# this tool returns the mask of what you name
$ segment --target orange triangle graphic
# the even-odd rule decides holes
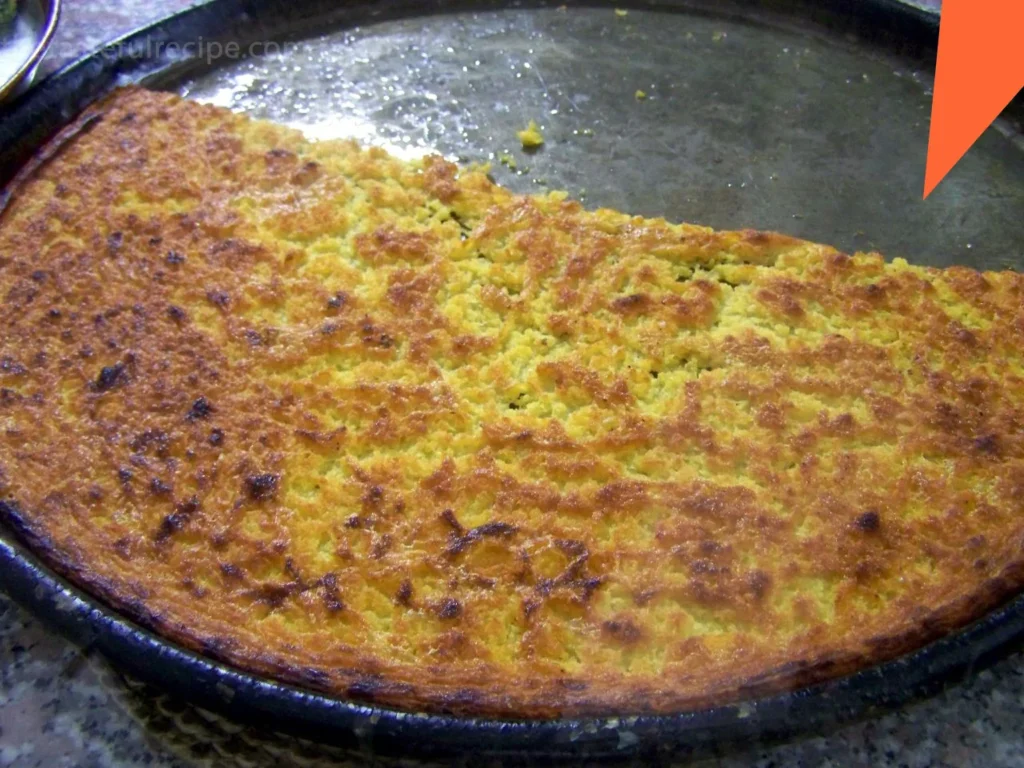
[[[947,0],[943,2],[924,191],[926,198],[1006,106],[1024,86],[1024,0]]]

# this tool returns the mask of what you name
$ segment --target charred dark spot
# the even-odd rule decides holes
[[[262,335],[257,331],[253,329],[246,329],[243,333],[247,341],[251,346],[255,347],[263,345],[265,341]]]
[[[292,557],[285,557],[284,570],[290,576],[297,582],[301,583],[304,581],[300,570]]]
[[[314,161],[308,161],[303,164],[301,168],[293,174],[291,181],[296,184],[305,186],[316,180],[320,174],[320,165]]]
[[[448,597],[443,599],[438,606],[437,611],[439,618],[444,619],[455,619],[462,613],[462,607],[459,601],[453,598]]]
[[[126,383],[128,378],[126,366],[122,363],[117,364],[103,368],[94,383],[94,389],[100,392],[105,392]]]
[[[941,402],[936,405],[935,410],[934,423],[940,428],[946,431],[954,432],[959,428],[960,420],[960,415],[957,409],[953,404],[946,402]]]
[[[471,537],[463,536],[453,533],[449,535],[449,540],[445,550],[446,554],[453,557],[459,554],[467,548],[472,541]]]
[[[556,539],[555,544],[559,550],[574,557],[583,557],[587,555],[588,551],[586,544],[582,541],[569,539]]]
[[[442,518],[454,529],[449,538],[449,542],[446,548],[446,553],[451,556],[457,555],[473,543],[483,538],[491,537],[506,538],[512,535],[518,530],[516,526],[506,523],[495,521],[483,524],[465,533],[452,512],[450,517],[445,514],[451,510],[445,510],[442,514]]]
[[[864,512],[855,519],[854,525],[858,530],[869,533],[877,531],[880,527],[880,515],[876,510],[872,509]]]
[[[205,397],[198,397],[193,403],[186,417],[187,420],[192,421],[208,418],[214,410],[213,407]]]
[[[978,342],[974,333],[957,321],[952,321],[949,325],[949,329],[953,336],[960,342],[968,346],[972,346]]]
[[[330,584],[325,580],[322,584],[322,598],[325,608],[331,613],[337,613],[345,610],[345,606],[344,602],[341,598],[336,585],[336,580],[332,580]]]
[[[757,600],[763,598],[767,593],[771,585],[771,577],[763,571],[757,570],[753,570],[747,577],[747,581],[751,591]]]
[[[636,642],[642,638],[642,631],[631,621],[627,619],[613,620],[603,622],[601,626],[602,630],[613,639],[622,643],[631,644]]]
[[[124,238],[122,232],[118,231],[110,234],[107,238],[107,242],[108,250],[113,253],[119,250],[123,243]]]
[[[211,290],[207,292],[206,296],[209,301],[218,307],[224,309],[230,304],[230,296],[226,292],[219,290]]]
[[[507,537],[512,535],[519,529],[515,526],[507,523],[494,521],[479,526],[470,531],[470,536],[489,537]]]
[[[117,473],[119,481],[123,484],[128,484],[133,479],[134,473],[130,469],[126,468],[120,468]]]
[[[192,496],[187,500],[179,503],[176,508],[179,513],[188,515],[190,516],[200,509],[200,504],[197,496]]]
[[[369,345],[385,349],[390,348],[394,343],[394,339],[388,334],[373,324],[371,320],[365,318],[361,327],[363,334],[362,338],[363,342]]]
[[[25,375],[27,373],[27,369],[24,365],[10,357],[6,357],[0,358],[0,372],[6,375],[17,376]]]
[[[254,589],[249,591],[249,595],[257,602],[263,603],[272,608],[279,608],[284,602],[296,589],[296,585],[292,583],[265,583]]]
[[[136,453],[143,453],[151,447],[155,447],[156,454],[160,457],[165,457],[168,453],[170,446],[170,439],[167,433],[162,430],[156,429],[150,429],[134,436],[129,444],[132,451]]]
[[[231,563],[220,563],[219,567],[222,574],[227,578],[239,581],[244,580],[244,572],[240,567]]]
[[[595,591],[600,587],[603,582],[602,577],[596,576],[577,580],[570,582],[571,586],[579,591],[581,598],[584,602],[588,600]]]
[[[260,501],[268,499],[274,496],[278,489],[280,477],[276,474],[270,473],[263,473],[249,476],[245,479],[245,484],[247,492],[250,498],[254,500]]]
[[[631,313],[643,311],[651,302],[650,297],[645,294],[634,294],[626,296],[620,297],[612,301],[612,310],[619,313]]]
[[[45,281],[47,277],[47,272],[40,270],[36,270],[31,273],[30,277],[34,282],[41,283]]]
[[[641,607],[647,605],[652,599],[658,595],[659,591],[655,588],[646,588],[633,592],[632,597],[634,604]]]
[[[47,313],[49,318],[54,319],[58,319],[62,317],[62,313],[60,309],[56,308],[51,308]]]
[[[692,562],[690,566],[691,572],[696,575],[712,575],[729,573],[730,569],[726,566],[720,566],[707,559],[697,559]]]
[[[187,318],[187,314],[181,307],[174,305],[170,305],[167,310],[167,313],[171,320],[179,324],[183,323]]]
[[[327,301],[327,305],[330,310],[339,310],[346,306],[349,299],[348,294],[344,292],[338,292]]]
[[[345,527],[352,529],[358,529],[361,525],[362,522],[360,517],[357,515],[352,515],[345,521]]]
[[[224,440],[224,433],[222,429],[218,428],[214,428],[210,433],[208,439],[209,445],[218,446],[222,444]]]
[[[341,327],[338,323],[334,322],[326,322],[321,325],[320,331],[322,335],[332,335],[338,331]]]
[[[166,254],[165,259],[166,263],[173,266],[183,264],[186,259],[185,255],[175,250],[171,250]]]
[[[164,518],[157,532],[155,537],[158,542],[165,540],[183,528],[199,509],[200,505],[197,497],[194,496],[189,499],[176,505],[174,512]]]
[[[997,435],[989,434],[974,439],[973,444],[975,450],[981,453],[992,455],[997,454],[999,447]]]
[[[408,579],[404,579],[401,583],[395,595],[395,602],[403,606],[408,606],[411,604],[411,600],[413,593],[413,587],[411,581]]]
[[[173,490],[171,486],[160,479],[160,478],[155,477],[151,479],[149,486],[150,491],[153,495],[160,496],[169,495]]]

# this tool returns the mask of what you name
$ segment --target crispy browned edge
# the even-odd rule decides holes
[[[498,690],[490,694],[470,689],[450,693],[425,686],[418,687],[347,669],[347,687],[332,685],[331,677],[319,668],[293,666],[278,658],[235,647],[230,638],[201,638],[184,625],[152,612],[142,599],[128,597],[116,583],[77,563],[32,526],[29,518],[12,503],[0,500],[0,522],[13,530],[27,547],[58,574],[138,625],[212,660],[319,693],[400,710],[437,712],[469,717],[535,719],[588,716],[618,717],[645,714],[675,714],[744,701],[799,689],[848,675],[916,650],[980,618],[1021,591],[1024,586],[1024,559],[1010,564],[999,575],[982,583],[979,587],[921,618],[916,627],[893,636],[877,636],[860,646],[792,661],[749,678],[732,680],[719,691],[670,701],[670,708],[651,707],[639,686],[625,688],[615,701],[578,699],[570,708],[555,702],[537,701],[510,714]]]
[[[792,661],[747,678],[725,680],[704,694],[685,697],[663,697],[654,706],[646,700],[644,686],[624,686],[621,695],[590,700],[576,698],[569,706],[563,701],[534,700],[511,711],[499,688],[489,691],[465,689],[452,692],[430,685],[415,686],[358,670],[330,670],[335,675],[343,673],[345,684],[317,667],[298,667],[269,654],[249,652],[235,645],[231,638],[202,638],[186,626],[152,611],[141,598],[131,598],[112,580],[102,577],[55,545],[14,502],[0,500],[0,523],[11,529],[28,549],[57,574],[143,628],[214,661],[307,690],[356,702],[415,712],[426,711],[466,717],[519,720],[576,717],[617,717],[647,714],[677,714],[798,690],[854,673],[910,653],[977,620],[1024,590],[1024,557],[1007,565],[1000,574],[981,583],[977,588],[919,618],[915,627],[897,634],[875,636],[863,644]],[[0,217],[2,221],[9,199],[44,165],[59,155],[63,147],[103,118],[104,99],[86,111],[43,146],[0,195]]]

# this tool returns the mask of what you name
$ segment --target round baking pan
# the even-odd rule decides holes
[[[317,135],[352,135],[403,152],[435,150],[471,162],[515,150],[515,131],[533,117],[544,123],[548,144],[518,170],[496,164],[494,174],[512,188],[565,187],[588,203],[719,226],[773,228],[851,248],[871,247],[926,263],[1002,267],[1024,242],[1024,143],[1020,134],[1021,102],[1017,100],[926,204],[920,202],[930,74],[938,33],[938,17],[917,5],[885,0],[752,0],[745,2],[668,1],[611,5],[372,2],[337,3],[326,0],[213,0],[122,38],[44,81],[12,103],[0,120],[0,184],[6,185],[52,135],[114,86],[138,82],[303,126]],[[48,567],[46,554],[12,530],[0,528],[0,588],[64,634],[106,655],[125,671],[186,701],[242,722],[364,752],[428,758],[481,754],[508,762],[554,759],[642,760],[703,755],[741,745],[824,731],[851,719],[867,717],[935,693],[1018,648],[1024,638],[1024,597],[1008,602],[975,623],[910,654],[844,678],[786,693],[678,715],[512,722],[399,712],[316,694],[242,672],[177,647],[91,598]],[[275,42],[273,57],[210,56],[210,44]]]

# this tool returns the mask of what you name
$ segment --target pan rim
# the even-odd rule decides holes
[[[141,627],[55,574],[32,549],[15,540],[7,528],[0,527],[0,570],[5,576],[3,587],[18,601],[80,642],[122,659],[122,665],[172,691],[185,691],[192,677],[202,677],[205,693],[186,697],[247,719],[279,719],[280,708],[302,711],[294,718],[309,725],[351,731],[356,744],[376,751],[435,756],[471,749],[483,753],[626,758],[652,750],[699,750],[758,737],[783,738],[890,710],[936,692],[948,682],[964,678],[1014,649],[1024,638],[1024,595],[1018,596],[968,626],[904,656],[845,677],[783,694],[674,715],[518,721],[408,713],[313,693],[205,658]],[[187,62],[162,58],[125,61],[102,54],[106,46],[65,67],[16,100],[0,128],[0,139],[5,139],[10,125],[28,125],[46,109],[55,110],[61,126],[110,88],[133,79],[161,76]],[[168,39],[191,20],[202,19],[216,7],[252,7],[271,3],[218,0],[184,10],[111,42],[123,46],[150,39]],[[937,35],[937,15],[898,0],[865,0],[857,5],[876,13],[891,13],[918,29],[920,50],[927,51]],[[705,10],[716,4],[697,0],[616,3],[641,10]],[[384,19],[413,3],[350,3],[364,9],[369,18]],[[441,11],[510,7],[508,3],[432,3],[426,8]],[[72,111],[57,106],[60,96],[84,83],[92,84]],[[730,6],[806,7],[811,3],[787,0],[774,3],[755,0]],[[0,165],[0,184],[9,181],[9,151]],[[22,147],[41,144],[48,136],[38,129]],[[299,733],[303,723],[289,721],[282,730]],[[518,8],[555,5],[531,2],[510,4]],[[610,3],[586,2],[575,5],[609,7]],[[842,7],[839,1],[817,4]]]

